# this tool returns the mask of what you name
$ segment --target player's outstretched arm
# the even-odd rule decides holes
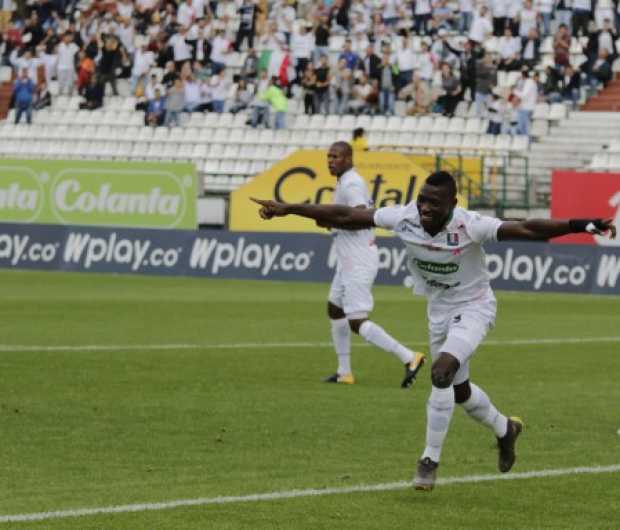
[[[612,223],[612,219],[591,218],[593,219],[577,219],[565,220],[543,219],[533,219],[521,221],[508,221],[501,224],[498,230],[497,236],[499,241],[508,240],[544,241],[552,238],[574,233],[580,233],[584,232],[601,235],[607,233],[612,240],[616,235],[616,228]]]
[[[357,208],[340,205],[318,205],[302,203],[292,204],[284,203],[268,200],[252,198],[251,200],[260,205],[259,215],[264,219],[267,220],[277,217],[289,215],[295,215],[315,220],[320,226],[326,226],[348,230],[356,230],[374,227],[374,209]]]

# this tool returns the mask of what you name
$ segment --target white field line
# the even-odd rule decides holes
[[[30,352],[113,351],[150,350],[209,350],[232,349],[292,349],[311,348],[332,347],[332,342],[277,342],[249,343],[231,343],[211,344],[207,343],[133,344],[112,344],[108,345],[102,344],[68,345],[14,345],[0,344],[0,352]],[[481,346],[519,346],[565,344],[576,344],[620,342],[620,336],[607,336],[603,337],[564,337],[540,339],[520,339],[488,340],[483,342]],[[418,346],[424,345],[428,343],[421,341],[407,343],[411,346]],[[371,347],[366,343],[359,343],[355,347]]]
[[[237,496],[223,496],[207,498],[184,499],[165,502],[121,505],[104,507],[7,515],[0,515],[0,523],[34,521],[68,518],[106,514],[164,510],[183,507],[281,500],[286,499],[367,492],[379,492],[401,490],[411,487],[411,482],[402,481],[389,483],[364,485],[337,488],[293,490]],[[620,473],[620,465],[609,466],[581,467],[532,471],[507,474],[475,475],[456,477],[440,478],[436,481],[438,486],[458,484],[554,477],[584,474]]]

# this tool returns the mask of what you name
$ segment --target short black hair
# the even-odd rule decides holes
[[[449,192],[451,196],[456,196],[457,192],[457,187],[456,182],[454,178],[449,172],[445,171],[437,171],[430,174],[427,179],[426,184],[438,187],[443,187]]]
[[[365,132],[364,128],[360,127],[353,130],[353,138],[355,139],[364,136]]]
[[[353,153],[352,147],[349,143],[342,141],[338,141],[334,143],[333,143],[331,147],[342,151],[343,155],[347,157],[352,157]]]

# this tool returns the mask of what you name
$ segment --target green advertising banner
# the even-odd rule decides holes
[[[0,159],[0,222],[115,226],[167,229],[195,229],[196,223],[197,176],[193,164],[165,163],[144,163],[88,161],[26,160]]]

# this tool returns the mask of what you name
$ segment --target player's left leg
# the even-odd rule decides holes
[[[523,429],[523,421],[517,417],[508,418],[497,410],[485,392],[478,386],[467,380],[462,383],[454,385],[456,403],[462,406],[469,416],[483,424],[493,431],[497,439],[499,452],[498,467],[501,472],[506,472],[511,469],[516,459],[515,446],[518,437]]]
[[[348,319],[351,330],[362,337],[365,341],[385,351],[394,354],[405,366],[405,376],[400,387],[407,388],[412,385],[419,370],[423,366],[425,359],[424,354],[410,350],[385,331],[381,326],[368,319],[368,315],[374,307],[374,301],[371,289],[377,271],[370,270],[358,270],[346,278],[343,300],[343,309]]]
[[[514,446],[515,442],[523,427],[521,420],[517,418],[508,418],[495,407],[484,390],[469,380],[469,360],[494,323],[496,306],[494,300],[490,300],[484,303],[480,303],[463,308],[456,317],[452,318],[446,342],[451,348],[460,352],[459,358],[462,363],[454,379],[455,402],[462,406],[469,416],[491,429],[497,438],[500,451],[498,468],[503,472],[509,471],[515,460]]]

